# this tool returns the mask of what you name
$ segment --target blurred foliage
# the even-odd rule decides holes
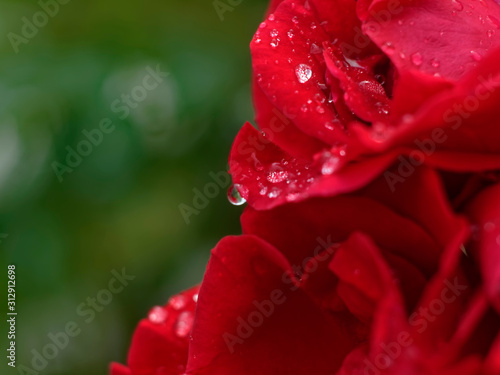
[[[239,233],[240,208],[229,205],[224,190],[186,224],[179,210],[179,204],[192,205],[193,188],[203,189],[212,180],[208,173],[226,170],[231,141],[245,121],[253,119],[249,81],[251,64],[248,44],[265,10],[266,0],[246,0],[219,19],[211,0],[72,1],[60,6],[59,12],[15,53],[8,36],[11,32],[22,36],[23,17],[31,18],[42,9],[36,0],[0,1],[0,67],[2,74],[0,84],[0,233],[9,234],[0,244],[0,260],[6,281],[8,263],[17,266],[17,363],[31,367],[32,349],[39,351],[49,342],[47,334],[63,331],[67,322],[75,321],[83,331],[39,373],[59,375],[106,374],[109,361],[124,362],[134,327],[152,306],[165,303],[170,295],[201,281],[211,249],[223,235]],[[88,325],[76,313],[77,306],[107,286],[113,269],[123,269],[137,277]],[[56,161],[64,164],[68,146],[74,149],[85,138],[81,131],[97,129],[102,118],[111,118],[116,127],[71,173],[65,173],[60,183],[51,164]],[[148,66],[159,65],[169,76],[122,121],[111,108],[111,103],[141,82]],[[3,350],[7,343],[7,328],[3,320],[0,334]],[[1,374],[10,371],[3,359]],[[6,287],[0,294],[6,302]]]

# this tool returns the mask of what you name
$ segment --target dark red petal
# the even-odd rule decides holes
[[[350,236],[348,240],[341,245],[335,254],[330,264],[330,268],[336,275],[339,278],[338,293],[352,313],[363,321],[370,321],[373,316],[377,304],[387,292],[387,289],[391,287],[393,279],[392,273],[377,247],[370,238],[361,233],[355,232]]]
[[[330,46],[325,42],[323,53],[327,67],[332,74],[339,80],[344,93],[344,100],[351,110],[359,117],[367,122],[386,121],[390,112],[391,104],[383,87],[375,78],[373,73],[360,66],[352,66],[345,57],[341,49],[335,46]]]
[[[380,178],[374,181],[363,193],[367,196],[383,204],[402,216],[411,218],[412,221],[420,226],[436,240],[442,248],[446,248],[451,241],[455,239],[458,233],[462,233],[467,225],[464,219],[454,213],[439,175],[435,170],[425,167],[420,167],[411,171],[410,176],[404,178],[403,182],[393,185],[389,185],[388,173],[398,173],[394,168],[385,173],[384,178]]]
[[[258,211],[252,208],[247,208],[241,218],[244,233],[253,234],[263,238],[284,253],[292,264],[299,264],[306,257],[311,255],[319,245],[321,251],[322,243],[332,244],[346,240],[353,231],[360,231],[371,236],[380,247],[395,254],[399,254],[416,265],[427,274],[435,272],[443,246],[456,237],[455,232],[465,226],[463,221],[454,217],[445,201],[443,190],[434,172],[425,168],[418,168],[412,176],[393,193],[383,176],[361,193],[362,196],[353,195],[332,197],[327,199],[312,199],[292,205],[284,205],[268,211]],[[421,202],[429,202],[433,207],[423,206]],[[415,196],[415,200],[409,200],[407,196]]]
[[[481,192],[468,206],[466,211],[474,224],[476,225],[477,231],[473,241],[470,243],[471,249],[477,255],[480,263],[486,291],[490,301],[497,311],[500,313],[500,184],[497,184]]]
[[[490,352],[485,363],[486,371],[485,370],[486,375],[495,375],[500,373],[500,332],[491,348]]]
[[[311,163],[291,156],[267,140],[262,141],[263,137],[257,130],[247,123],[238,134],[232,147],[229,164],[233,182],[240,187],[240,192],[250,205],[258,209],[268,209],[282,204],[286,202],[297,202],[312,196],[328,196],[354,190],[366,184],[377,176],[395,159],[397,152],[382,155],[350,164],[342,168],[349,156],[349,150],[344,151],[341,147],[336,147],[315,155],[315,161]]]
[[[370,129],[365,126],[353,125],[349,130],[354,134],[353,138],[360,142],[365,149],[365,153],[380,153],[394,148],[405,147],[399,151],[407,155],[412,154],[417,160],[418,164],[424,163],[439,168],[457,172],[474,171],[486,171],[500,168],[500,127],[494,125],[499,112],[498,105],[500,98],[500,75],[497,62],[500,57],[500,49],[497,49],[475,69],[465,76],[451,89],[442,90],[420,106],[417,112],[403,117],[398,125],[384,130],[379,135],[374,129]]]
[[[292,120],[294,116],[288,113],[283,113],[273,106],[258,84],[254,82],[253,95],[254,103],[256,114],[256,121],[260,129],[265,135],[265,139],[269,139],[275,144],[286,152],[293,156],[309,160],[314,154],[329,146],[315,138],[309,136],[297,129]]]
[[[413,1],[407,0],[396,2],[389,0],[359,0],[359,13],[363,21],[363,29],[370,37],[391,59],[401,72],[416,69],[432,75],[437,73],[443,77],[455,80],[474,67],[489,51],[500,44],[500,7],[492,0],[477,1],[473,0],[461,0],[439,1],[431,0]]]
[[[303,291],[294,289],[294,285],[285,281],[289,267],[285,258],[274,248],[259,238],[252,236],[224,238],[213,251],[200,292],[197,314],[190,351],[188,373],[193,375],[276,374],[331,374],[339,367],[343,358],[355,344],[340,319],[326,317]],[[271,303],[272,298],[279,303]]]
[[[156,370],[163,375],[178,375],[184,372],[187,361],[189,341],[189,336],[194,317],[197,295],[199,287],[195,287],[171,298],[164,307],[157,306],[150,311],[148,319],[142,320],[134,334],[128,358],[128,364],[133,374],[154,374]]]
[[[290,0],[285,0],[278,7],[271,18],[262,23],[251,44],[254,76],[262,90],[276,108],[282,112],[288,114],[297,128],[306,134],[331,145],[348,140],[342,127],[331,127],[337,117],[334,108],[327,103],[328,98],[325,89],[325,68],[322,60],[321,47],[325,41],[329,41],[330,37],[320,23],[324,20],[318,18],[312,6],[304,6]]]

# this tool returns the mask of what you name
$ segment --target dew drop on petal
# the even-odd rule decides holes
[[[313,54],[318,54],[322,53],[322,49],[317,45],[314,43],[312,43],[310,49],[310,53]]]
[[[495,31],[493,30],[488,30],[487,33],[488,38],[492,38],[495,34]]]
[[[473,59],[478,62],[479,61],[483,58],[482,57],[478,52],[474,51],[470,51],[470,53]]]
[[[421,54],[417,52],[411,55],[411,60],[414,65],[418,67],[422,65],[423,63],[423,58]]]
[[[198,301],[198,296],[199,296],[197,292],[196,294],[194,294],[192,298],[195,303],[199,302]]]
[[[179,310],[184,308],[186,306],[187,300],[186,302],[186,297],[182,295],[178,295],[171,297],[169,301],[169,305],[175,310]]]
[[[387,54],[393,54],[395,51],[395,46],[390,42],[385,42],[382,47]]]
[[[267,180],[272,183],[278,183],[282,182],[288,178],[288,172],[286,171],[272,171],[274,172],[270,172],[267,176]]]
[[[330,175],[334,173],[337,169],[339,165],[339,158],[336,156],[332,155],[328,156],[323,164],[321,169],[321,173],[324,175]]]
[[[462,11],[464,8],[463,4],[458,0],[452,0],[453,8],[458,11]]]
[[[259,26],[261,28],[265,28],[267,26],[266,22],[262,22]]]
[[[270,32],[270,36],[273,38],[276,38],[279,34],[278,30],[274,29]]]
[[[242,197],[237,188],[237,185],[232,185],[228,190],[228,198],[229,202],[233,205],[238,206],[242,205],[246,203],[246,200]]]
[[[162,307],[160,306],[154,306],[149,312],[148,317],[149,321],[155,324],[161,324],[165,322],[168,316],[168,312]]]
[[[295,72],[298,80],[300,83],[304,83],[308,81],[312,76],[312,72],[311,67],[305,64],[300,64],[295,68]]]
[[[192,313],[188,311],[183,311],[179,316],[175,324],[174,329],[175,334],[179,337],[183,338],[187,336],[190,332],[193,324],[194,318]]]
[[[268,197],[272,199],[276,198],[281,194],[281,190],[279,189],[273,188],[275,189],[273,189],[268,193]]]
[[[287,32],[287,35],[289,39],[293,39],[294,35],[294,31],[295,30],[291,29]]]
[[[268,17],[269,22],[270,21],[274,21],[275,19],[275,15],[274,14],[270,14]]]
[[[431,65],[435,68],[439,68],[440,66],[440,62],[435,59],[432,59],[431,61]]]
[[[276,48],[279,44],[279,39],[272,39],[271,44],[270,42],[270,46],[273,48]]]

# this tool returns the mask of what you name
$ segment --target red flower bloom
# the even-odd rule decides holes
[[[499,219],[500,202],[497,198],[494,206],[486,204],[497,196],[500,185],[478,196],[469,217],[492,234],[481,242],[468,241],[468,226],[465,220],[452,212],[437,173],[421,167],[393,194],[381,177],[359,192],[328,198],[317,198],[264,211],[247,208],[242,216],[243,236],[224,238],[213,251],[200,291],[191,338],[178,339],[171,327],[180,318],[171,301],[167,311],[172,315],[163,325],[144,320],[135,334],[129,358],[130,370],[114,367],[112,375],[187,374],[192,375],[257,374],[418,375],[431,374],[492,375],[500,373],[500,308],[498,296],[498,256],[491,246],[500,234],[498,227],[492,228],[491,221]],[[476,258],[484,265],[484,282],[477,271]],[[191,301],[192,291],[183,295]],[[464,255],[462,243],[466,246],[468,256]],[[191,313],[195,305],[185,306]]]
[[[302,200],[310,196],[328,196],[357,189],[374,179],[401,155],[408,155],[413,166],[425,164],[453,171],[484,171],[500,167],[500,127],[496,125],[500,111],[497,104],[500,99],[500,70],[497,62],[500,57],[500,7],[492,0],[411,1],[407,0],[286,0],[273,1],[267,19],[261,24],[251,44],[254,74],[254,100],[260,133],[247,123],[234,142],[230,160],[231,174],[242,196],[255,208],[267,209],[289,201]],[[406,177],[402,171],[397,172],[390,182],[394,185]]]
[[[150,310],[148,318],[141,321],[134,335],[128,357],[128,367],[118,364],[111,364],[111,375],[179,375],[185,372],[188,355],[189,339],[194,317],[194,312],[198,296],[199,287],[195,287],[171,298],[165,306],[157,306]]]

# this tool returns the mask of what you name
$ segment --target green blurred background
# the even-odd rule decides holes
[[[12,33],[22,36],[23,16],[30,20],[42,7],[34,0],[0,0],[0,12],[0,245],[3,287],[0,292],[2,311],[7,312],[7,264],[16,264],[17,341],[17,365],[31,366],[32,350],[41,351],[49,341],[48,334],[63,331],[67,322],[75,321],[83,331],[39,373],[65,375],[106,374],[109,361],[124,362],[134,327],[152,306],[165,303],[170,295],[201,281],[211,249],[223,235],[239,233],[240,207],[230,206],[224,190],[186,224],[179,210],[180,203],[192,206],[193,188],[202,190],[212,179],[208,173],[227,170],[227,158],[233,138],[245,121],[253,119],[249,81],[251,64],[248,44],[264,13],[267,0],[245,0],[219,18],[212,0],[69,1],[26,43],[19,44],[17,54],[11,44]],[[95,129],[106,116],[117,126],[71,173],[65,173],[59,183],[52,166],[53,161],[65,163],[68,146],[74,149],[85,138],[81,131]],[[88,324],[76,313],[77,306],[107,286],[113,269],[123,269],[137,278]],[[112,102],[140,84],[148,66],[158,66],[169,76],[122,121],[110,108]],[[0,343],[5,354],[8,341],[6,319],[1,318]],[[0,374],[18,374],[7,366],[7,359],[2,355]]]

